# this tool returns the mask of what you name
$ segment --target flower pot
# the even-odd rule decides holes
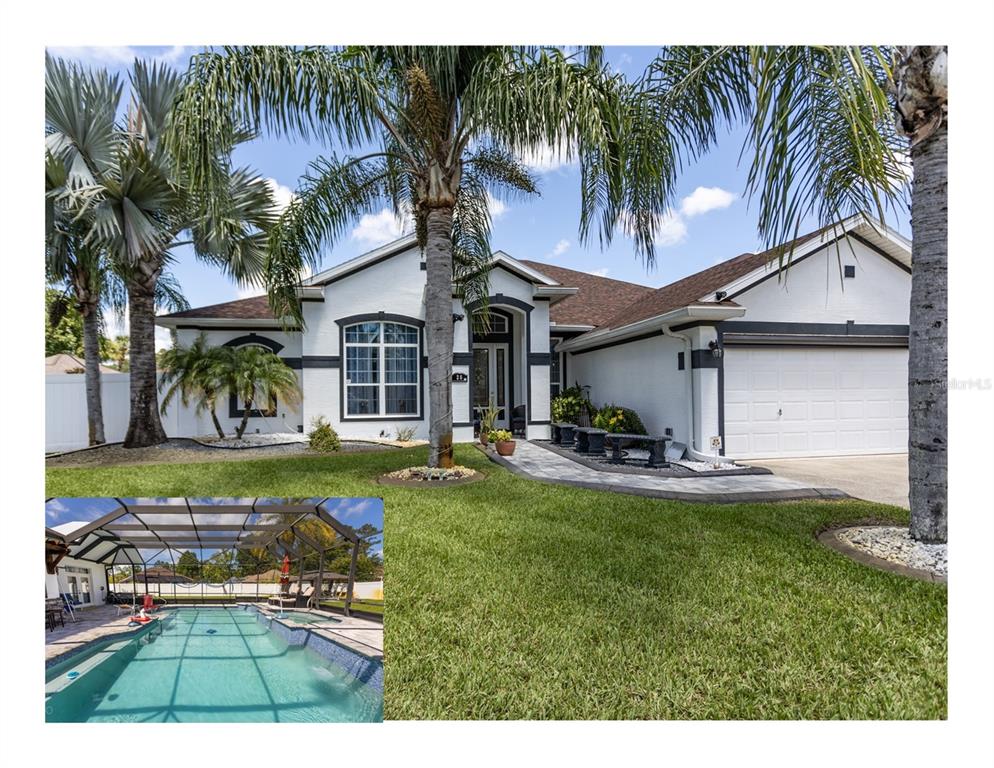
[[[508,456],[513,455],[517,441],[498,441],[496,444],[497,453],[502,456]]]
[[[485,447],[487,446],[489,441],[487,432],[481,431],[479,437],[480,444]]]

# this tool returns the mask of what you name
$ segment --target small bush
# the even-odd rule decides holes
[[[340,450],[341,442],[337,433],[326,419],[321,415],[312,420],[312,429],[308,434],[309,444],[312,449],[321,452],[336,452]]]
[[[583,414],[590,414],[594,409],[589,400],[585,397],[582,389],[577,385],[564,390],[551,401],[551,414],[553,422],[580,424]]]
[[[638,414],[634,410],[613,404],[609,404],[600,408],[594,417],[592,423],[595,428],[603,429],[609,432],[614,433],[648,434]]]
[[[409,442],[413,440],[417,430],[416,427],[412,427],[397,427],[395,433],[396,437],[395,439],[400,442]]]

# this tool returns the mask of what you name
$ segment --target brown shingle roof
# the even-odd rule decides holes
[[[550,311],[551,321],[561,325],[585,325],[598,326],[635,301],[653,292],[651,287],[598,276],[553,265],[524,260],[523,263],[555,280],[565,286],[578,288],[579,292],[552,305]]]
[[[745,253],[677,281],[661,287],[625,307],[603,323],[604,327],[617,328],[666,313],[692,304],[715,292],[728,283],[751,272],[777,257],[779,253],[795,248],[823,233],[823,228],[785,244],[759,253]],[[734,302],[726,300],[720,303],[724,306],[739,306]]]
[[[267,295],[259,296],[206,306],[164,315],[161,317],[178,318],[210,318],[233,319],[275,319],[269,305]]]

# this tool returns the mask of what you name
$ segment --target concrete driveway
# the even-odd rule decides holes
[[[841,457],[757,460],[740,462],[748,465],[767,468],[779,476],[808,484],[814,487],[831,487],[839,489],[857,498],[909,508],[908,493],[908,471],[906,454],[888,454]]]

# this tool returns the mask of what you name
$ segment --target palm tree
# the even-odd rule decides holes
[[[100,72],[87,75],[78,69],[49,60],[46,81],[46,276],[49,284],[65,288],[65,299],[52,304],[55,323],[68,307],[70,298],[83,320],[83,349],[89,445],[105,443],[101,396],[100,367],[100,333],[104,310],[109,308],[122,314],[125,303],[123,284],[115,272],[107,249],[89,236],[92,217],[88,208],[74,209],[73,202],[77,193],[107,167],[104,163],[114,142],[114,112],[121,90],[117,79]],[[167,276],[158,286],[159,302],[177,310],[188,308],[173,279]],[[78,143],[72,139],[72,134],[80,137]]]
[[[225,357],[215,348],[208,346],[206,334],[202,332],[189,347],[174,346],[161,352],[157,361],[162,373],[159,382],[159,392],[166,391],[160,402],[160,411],[164,415],[177,393],[183,406],[189,406],[192,399],[195,403],[195,411],[198,416],[206,410],[220,439],[226,437],[216,412],[218,398],[224,391],[223,373],[220,366]]]
[[[266,129],[280,135],[336,140],[355,155],[317,158],[302,181],[295,201],[285,210],[271,235],[267,269],[270,301],[276,315],[302,320],[293,290],[305,265],[316,266],[322,250],[340,237],[359,216],[387,203],[400,215],[411,214],[427,266],[426,319],[430,413],[430,466],[452,466],[452,283],[468,301],[486,296],[485,276],[490,257],[488,197],[535,193],[537,184],[518,158],[524,153],[550,147],[582,166],[580,236],[585,242],[595,228],[604,245],[624,216],[640,251],[651,256],[653,239],[672,190],[673,168],[666,144],[656,144],[653,125],[637,122],[649,114],[631,108],[632,87],[602,62],[599,48],[571,55],[551,47],[430,47],[352,47],[348,48],[232,47],[195,56],[174,115],[174,142],[195,185],[210,191],[221,187],[211,153],[227,150],[241,131]]]
[[[164,270],[173,259],[172,249],[192,243],[196,256],[242,282],[257,280],[265,261],[265,230],[275,218],[274,203],[267,182],[247,169],[231,169],[230,148],[249,137],[244,131],[233,137],[224,154],[212,149],[204,162],[210,166],[224,193],[211,197],[195,192],[177,163],[171,146],[162,140],[180,84],[180,75],[167,68],[136,61],[129,76],[131,92],[123,124],[115,122],[120,88],[103,85],[97,134],[89,132],[93,123],[73,119],[82,110],[71,103],[96,88],[89,83],[117,83],[99,72],[95,74],[53,59],[47,60],[49,84],[58,83],[66,98],[58,101],[52,98],[57,88],[47,86],[49,152],[68,168],[64,199],[76,218],[88,221],[87,241],[104,247],[125,285],[130,329],[130,419],[124,447],[148,446],[165,440],[157,402],[154,330],[156,299]]]
[[[748,126],[745,154],[753,156],[747,184],[749,194],[759,198],[759,231],[769,246],[789,241],[797,235],[806,218],[816,216],[822,225],[833,225],[854,214],[883,222],[888,210],[906,204],[908,155],[913,179],[910,190],[913,243],[909,347],[909,460],[911,536],[926,542],[946,542],[947,381],[947,107],[946,48],[942,46],[897,47],[675,47],[664,49],[649,67],[641,83],[639,100],[658,116],[685,156],[692,159],[712,146],[721,124],[741,120]],[[789,267],[790,249],[783,249],[778,256],[781,268]]]
[[[213,367],[224,390],[235,395],[244,409],[241,421],[236,429],[236,437],[241,440],[255,403],[268,404],[279,397],[293,408],[300,403],[301,393],[295,372],[270,350],[255,346],[236,347],[220,347],[215,349]]]

